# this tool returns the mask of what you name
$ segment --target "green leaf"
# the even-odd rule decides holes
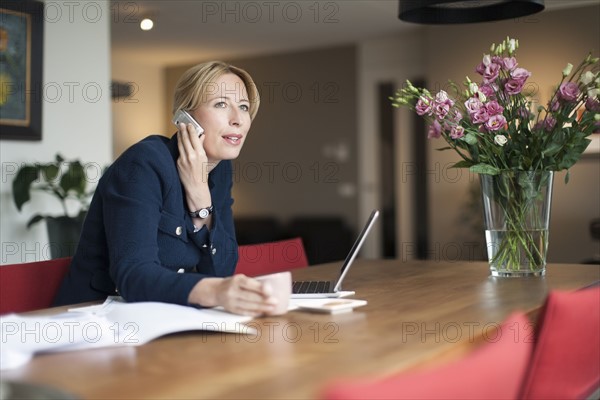
[[[68,169],[65,174],[61,178],[60,185],[64,192],[67,193],[70,191],[75,191],[79,195],[85,193],[85,189],[86,183],[84,170],[82,165],[79,161],[75,161],[70,163]]]
[[[477,144],[478,140],[476,135],[471,133],[469,133],[463,137],[463,140],[468,143],[468,144],[473,145]]]
[[[452,168],[468,168],[472,166],[473,164],[472,162],[465,160],[461,160],[453,165]]]
[[[36,214],[28,221],[27,226],[28,229],[33,225],[44,219],[44,218],[42,215]]]
[[[524,197],[528,199],[532,199],[536,198],[538,194],[538,190],[535,186],[535,174],[528,171],[524,171],[519,173],[518,178],[518,185],[522,188],[521,192],[524,196]]]
[[[23,204],[30,200],[30,192],[31,186],[38,178],[39,170],[39,166],[24,166],[19,170],[15,179],[12,184],[13,192],[13,197],[16,207],[20,212]]]
[[[557,153],[561,150],[562,146],[563,145],[555,142],[553,142],[542,152],[544,156],[553,155]]]
[[[58,166],[55,164],[47,164],[40,167],[44,178],[47,182],[54,180],[58,176],[59,170]]]
[[[566,172],[564,180],[565,184],[568,184],[570,177],[570,170],[566,170],[568,171]]]
[[[438,151],[441,151],[452,150],[453,148],[449,146],[445,147],[435,149]]]
[[[479,163],[481,164],[472,165],[469,170],[473,173],[485,174],[490,175],[498,175],[501,171],[497,168],[488,164]]]

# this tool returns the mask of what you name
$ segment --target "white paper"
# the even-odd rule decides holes
[[[55,352],[113,346],[139,346],[166,334],[194,330],[227,332],[247,334],[256,334],[256,330],[245,325],[252,317],[236,315],[222,311],[211,309],[202,309],[165,303],[151,302],[125,303],[120,298],[110,297],[103,304],[72,309],[68,312],[50,316],[23,316],[16,314],[0,316],[1,337],[0,358],[0,369],[16,368],[28,362],[34,354],[42,352]]]

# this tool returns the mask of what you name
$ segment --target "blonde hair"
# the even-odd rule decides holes
[[[229,73],[235,74],[241,79],[244,84],[249,97],[249,111],[252,121],[257,114],[260,103],[259,94],[257,88],[248,72],[242,69],[220,61],[211,61],[199,64],[187,70],[180,78],[176,85],[174,94],[173,113],[180,109],[189,111],[195,109],[206,100],[208,96],[214,88],[214,82],[223,75]]]

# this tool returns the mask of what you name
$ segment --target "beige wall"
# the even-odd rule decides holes
[[[264,56],[247,59],[234,59],[232,63],[249,71],[258,86],[261,97],[261,106],[241,155],[235,162],[234,211],[236,216],[261,215],[275,216],[283,222],[298,216],[341,216],[352,228],[357,222],[357,205],[356,188],[357,181],[356,116],[356,52],[353,46],[340,47]],[[175,81],[188,66],[166,69],[167,97],[171,102]],[[171,115],[170,102],[165,111],[167,116]]]
[[[173,129],[165,132],[161,129],[164,125],[163,112],[166,102],[164,85],[164,69],[157,66],[124,62],[118,59],[112,59],[112,79],[116,81],[130,84],[133,89],[132,96],[114,100],[112,104],[113,124],[113,157],[117,157],[127,148],[150,134],[164,134],[172,133]]]
[[[400,35],[368,39],[348,47],[253,57],[233,62],[248,69],[262,86],[263,104],[251,131],[251,136],[238,162],[235,215],[274,215],[283,220],[296,215],[340,215],[355,227],[365,219],[371,208],[379,206],[377,118],[375,87],[381,81],[395,81],[399,86],[406,78],[427,77],[432,88],[451,79],[461,83],[467,74],[475,78],[474,67],[490,44],[510,35],[520,39],[519,62],[534,73],[530,81],[539,85],[542,96],[546,96],[567,62],[578,62],[590,49],[600,55],[599,6],[546,12],[522,19],[482,24],[431,27],[422,25]],[[429,144],[429,197],[431,258],[450,259],[470,257],[469,242],[483,240],[483,234],[462,225],[469,197],[469,181],[477,187],[477,176],[470,176],[466,170],[447,170],[458,159],[454,153],[434,151],[443,144],[432,140]],[[600,252],[600,245],[589,237],[588,226],[590,219],[600,216],[600,163],[597,157],[587,157],[571,169],[571,182],[565,186],[562,173],[556,178],[549,260],[555,262],[577,262]],[[158,103],[154,102],[151,110],[139,114],[150,127],[138,135],[143,136],[155,129],[170,132],[172,86],[186,66],[166,70],[164,80],[167,94],[162,98],[162,114],[154,113]],[[413,206],[409,193],[415,181],[400,181],[397,188],[399,237],[395,239],[399,247],[411,243],[412,221]],[[406,130],[407,113],[398,111],[397,154],[397,176],[402,176],[402,167],[413,162],[410,147],[412,133]],[[134,75],[141,85],[151,84],[157,73],[135,67],[119,69],[126,79]],[[379,256],[379,236],[376,230],[367,243],[364,255]],[[325,99],[333,87],[339,103],[326,103]],[[338,149],[347,149],[348,159],[341,162],[336,155]],[[325,182],[323,173],[334,172],[335,183]],[[297,170],[299,164],[302,175],[300,182],[292,182]],[[131,118],[115,113],[115,120],[125,121]],[[294,101],[298,86],[302,91],[301,100]],[[319,167],[319,179],[314,182],[315,166]],[[333,162],[337,170],[322,170]],[[319,89],[316,102],[313,97]]]
[[[561,79],[561,72],[568,62],[576,65],[592,50],[597,57],[600,53],[600,6],[547,12],[522,19],[491,23],[426,28],[426,56],[428,87],[433,89],[445,85],[448,79],[461,83],[467,74],[475,80],[478,76],[473,69],[481,60],[481,55],[493,42],[498,43],[508,36],[520,39],[520,47],[517,56],[518,63],[533,73],[529,81],[538,87],[542,103],[546,102],[552,88]],[[564,185],[564,173],[559,174],[555,182],[551,226],[549,258],[550,262],[578,262],[600,252],[600,243],[592,240],[589,233],[590,219],[600,217],[600,162],[598,156],[584,159],[571,169],[571,181]],[[429,163],[431,171],[441,170],[441,174],[431,174],[428,182],[430,190],[429,208],[431,213],[430,242],[432,249],[439,249],[438,253],[431,256],[445,258],[444,249],[456,244],[464,249],[464,239],[460,236],[457,224],[462,206],[466,200],[469,174],[464,170],[462,178],[455,182],[455,172],[443,168],[458,160],[454,152],[435,152],[435,148],[444,147],[441,141],[429,141],[430,151]]]

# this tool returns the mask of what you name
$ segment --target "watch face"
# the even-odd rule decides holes
[[[209,210],[207,209],[201,209],[199,212],[198,216],[203,219],[208,217],[209,215]]]

